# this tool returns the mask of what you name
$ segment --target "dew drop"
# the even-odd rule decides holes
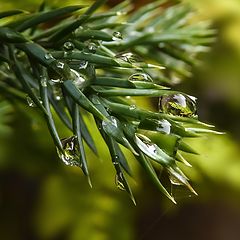
[[[67,42],[65,42],[63,46],[64,50],[67,51],[72,51],[75,47],[73,43],[69,41]]]
[[[81,74],[76,71],[77,70],[71,69],[70,69],[72,80],[73,78],[73,82],[78,88],[82,88],[85,81],[86,81]]]
[[[66,165],[71,166],[76,166],[81,167],[81,165],[78,161],[79,157],[79,152],[77,142],[77,137],[75,136],[70,136],[72,137],[60,139],[63,147],[63,151],[57,149],[57,152],[59,157]]]
[[[48,60],[53,59],[53,57],[51,53],[46,53],[44,57],[47,61]]]
[[[170,122],[164,119],[162,120],[157,120],[157,126],[156,130],[160,132],[167,133],[165,134],[170,134],[171,132],[171,123],[168,123]]]
[[[80,61],[79,65],[79,69],[86,69],[88,65],[88,61],[83,60],[81,61]]]
[[[112,39],[113,41],[122,40],[123,38],[121,33],[117,31],[112,33],[114,34],[113,35]]]
[[[135,64],[143,62],[141,58],[135,54],[131,53],[132,52],[129,52],[125,53],[117,54],[116,57],[117,58],[129,63]]]
[[[115,181],[117,188],[123,191],[126,191],[126,189],[124,185],[123,173],[122,175],[121,171],[120,173],[116,174],[115,179]]]
[[[27,95],[26,99],[29,107],[36,107],[36,105],[30,96]]]
[[[135,73],[131,75],[128,79],[130,81],[140,81],[153,82],[153,81],[149,74],[145,73]]]
[[[188,95],[184,94],[170,94],[172,95],[168,95],[162,96],[159,100],[159,111],[167,114],[171,114],[173,115],[187,117],[196,116],[196,104],[195,100],[193,100],[192,96],[191,99]]]

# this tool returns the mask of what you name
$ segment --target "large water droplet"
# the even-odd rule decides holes
[[[67,42],[65,42],[63,46],[64,50],[67,51],[72,51],[75,47],[73,43],[69,41]]]
[[[169,94],[171,95],[166,95],[161,97],[159,100],[159,111],[163,112],[164,113],[180,116],[187,117],[195,116],[196,114],[196,104],[192,97],[190,98],[188,95],[184,94]]]
[[[51,53],[46,53],[44,57],[47,61],[48,60],[53,59],[53,57]]]
[[[36,107],[36,105],[30,96],[27,95],[26,98],[27,102],[29,107]]]
[[[117,31],[112,33],[114,34],[113,35],[112,40],[114,41],[118,40],[122,40],[123,38],[121,33]]]
[[[117,174],[116,173],[115,180],[115,181],[117,188],[123,191],[126,191],[126,189],[124,185],[124,181],[122,172],[121,172]]]
[[[128,79],[130,81],[140,81],[153,82],[153,81],[149,74],[145,73],[135,73],[131,75]]]
[[[81,167],[81,165],[78,160],[79,158],[79,152],[77,142],[77,138],[76,136],[72,136],[72,137],[61,139],[61,142],[63,147],[63,151],[62,151],[58,149],[57,150],[58,155],[61,160],[67,165],[72,166],[76,166]]]
[[[53,96],[55,100],[60,101],[63,97],[62,91],[60,85],[58,84],[53,84],[52,86],[52,90]]]

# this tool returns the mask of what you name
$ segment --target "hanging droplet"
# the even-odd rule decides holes
[[[47,61],[48,60],[53,59],[53,57],[51,53],[46,53],[44,57]]]
[[[64,50],[67,51],[72,51],[75,47],[73,43],[69,41],[67,42],[65,42],[63,46]]]
[[[88,61],[83,60],[79,62],[79,69],[86,69],[88,65]]]
[[[89,51],[89,52],[94,53],[96,53],[97,47],[97,45],[93,42],[89,42],[87,45],[87,47]]]
[[[26,99],[29,107],[36,107],[36,105],[30,96],[27,95]]]
[[[120,59],[126,62],[134,64],[141,63],[143,62],[141,58],[138,56],[130,52],[126,52],[128,53],[124,53],[118,54],[117,53],[116,58]]]
[[[43,76],[40,76],[40,82],[42,87],[47,87],[47,78]]]
[[[159,111],[167,114],[171,114],[173,115],[187,117],[196,116],[196,104],[195,100],[193,100],[192,96],[191,99],[188,95],[184,94],[170,94],[172,95],[168,95],[162,96],[159,100]]]
[[[121,172],[117,174],[116,173],[115,180],[115,181],[117,188],[123,191],[126,191],[126,189],[124,185],[124,181],[122,172]]]
[[[114,34],[113,35],[112,40],[114,41],[118,40],[122,40],[123,38],[121,33],[117,31],[112,33]]]
[[[70,69],[71,73],[71,76],[75,85],[79,88],[82,88],[85,81],[86,81],[82,76],[82,75],[75,70],[74,69]]]
[[[57,150],[58,155],[59,157],[66,165],[71,166],[76,166],[81,167],[81,165],[78,160],[79,158],[79,151],[77,143],[77,138],[76,136],[72,136],[72,137],[61,139],[61,141],[63,149],[62,151],[58,149]]]
[[[140,81],[153,82],[153,80],[150,76],[149,74],[145,73],[135,73],[131,75],[128,79],[130,81]]]

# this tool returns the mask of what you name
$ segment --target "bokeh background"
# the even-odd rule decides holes
[[[194,69],[192,78],[186,79],[177,85],[176,89],[186,92],[198,97],[198,105],[200,120],[215,124],[217,129],[228,133],[222,136],[207,136],[197,140],[191,140],[191,144],[202,155],[198,156],[186,156],[194,168],[185,170],[200,196],[193,197],[187,190],[180,187],[172,187],[171,191],[178,203],[176,206],[171,203],[160,193],[151,184],[138,166],[132,163],[136,176],[136,181],[131,182],[138,202],[135,208],[125,193],[118,190],[114,183],[114,176],[108,153],[103,143],[99,141],[101,159],[89,154],[90,166],[93,188],[89,187],[86,180],[79,169],[65,166],[58,159],[52,142],[46,128],[34,109],[16,105],[7,119],[9,128],[0,129],[0,239],[7,240],[147,240],[173,239],[196,240],[240,240],[240,234],[240,82],[240,0],[185,0],[199,11],[199,19],[209,19],[213,21],[213,25],[218,31],[217,41],[213,45],[211,51],[201,56],[202,64]],[[36,0],[15,1],[11,0],[0,0],[0,10],[15,8],[34,9],[42,1]],[[77,0],[57,1],[53,0],[51,4],[65,5],[82,2]],[[137,7],[149,1],[134,1]],[[109,1],[109,5],[114,5],[118,1]],[[97,134],[95,138],[100,139]]]

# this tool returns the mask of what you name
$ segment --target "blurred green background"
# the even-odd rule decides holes
[[[207,136],[197,140],[191,140],[191,145],[202,154],[198,156],[186,156],[194,168],[185,170],[200,196],[194,197],[186,190],[179,187],[169,188],[178,202],[176,206],[171,203],[159,192],[151,184],[138,166],[132,163],[135,172],[136,180],[131,182],[137,199],[137,207],[133,206],[127,195],[117,189],[114,183],[114,173],[109,156],[103,143],[99,141],[99,146],[101,159],[89,154],[90,169],[93,186],[92,190],[88,185],[81,171],[76,168],[67,167],[58,159],[52,142],[45,126],[41,124],[41,119],[33,109],[16,105],[13,110],[10,106],[4,110],[9,111],[7,119],[2,119],[0,111],[0,122],[7,122],[8,128],[0,128],[0,239],[7,240],[108,240],[156,240],[160,239],[211,240],[240,240],[240,128],[239,124],[240,110],[240,0],[185,0],[199,10],[199,19],[211,19],[215,28],[218,29],[218,37],[210,52],[201,56],[202,65],[193,69],[193,79],[186,79],[175,88],[197,97],[200,120],[215,124],[217,129],[228,133],[223,136]],[[5,0],[0,0],[0,10],[15,8],[33,9],[42,1],[36,0],[15,1]],[[50,4],[63,5],[82,2],[74,0],[59,1],[53,0]],[[148,1],[135,1],[138,6]],[[121,1],[109,1],[110,6]],[[67,132],[63,132],[62,136],[67,136]],[[95,134],[96,139],[101,138]]]

